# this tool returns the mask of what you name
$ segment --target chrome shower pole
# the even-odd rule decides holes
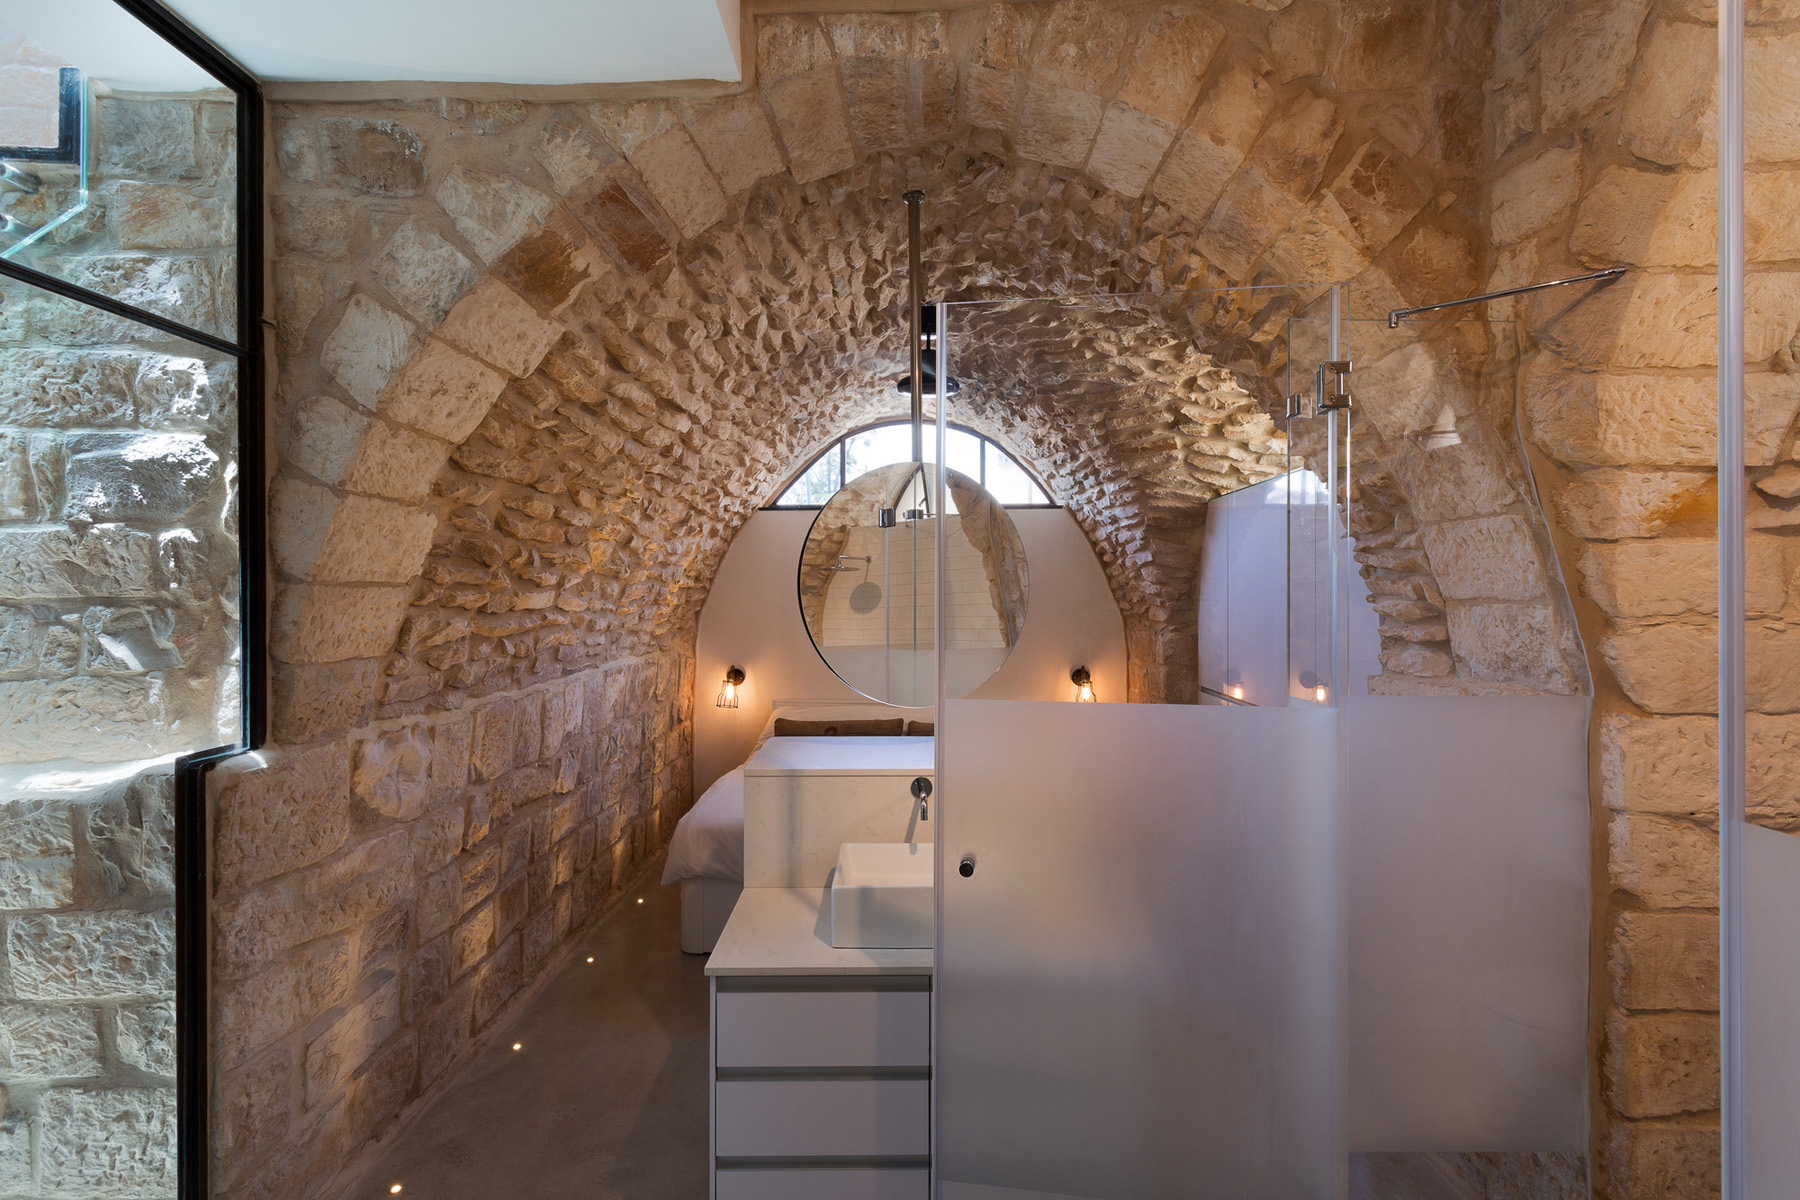
[[[912,462],[923,463],[923,373],[921,339],[921,315],[924,293],[921,259],[921,213],[922,191],[916,189],[905,192],[903,197],[908,209],[908,321],[910,358],[912,443]]]

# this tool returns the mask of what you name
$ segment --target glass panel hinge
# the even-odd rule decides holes
[[[1353,401],[1348,384],[1348,378],[1352,371],[1352,362],[1348,360],[1322,362],[1319,366],[1316,379],[1317,391],[1317,406],[1319,412],[1351,408]]]

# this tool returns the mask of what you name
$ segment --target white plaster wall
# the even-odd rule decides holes
[[[860,700],[819,658],[804,628],[796,593],[796,568],[814,514],[812,510],[755,512],[728,550],[701,616],[698,634],[695,718],[695,785],[698,793],[747,757],[776,699]],[[1101,568],[1081,530],[1065,509],[1009,510],[1024,543],[1030,576],[1030,600],[1020,641],[1005,665],[972,695],[975,699],[1072,700],[1071,667],[1088,665],[1101,701],[1122,701],[1125,694],[1125,644],[1122,620]],[[747,672],[738,710],[719,709],[714,702],[724,672],[735,663]]]

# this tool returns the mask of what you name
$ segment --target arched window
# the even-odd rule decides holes
[[[844,483],[878,467],[911,459],[911,423],[905,420],[868,427],[848,434],[831,444],[788,484],[771,508],[821,507]],[[1055,507],[1043,486],[1013,457],[988,438],[959,426],[947,430],[947,466],[978,481],[1005,507]],[[935,461],[936,441],[934,430],[927,428],[924,447],[926,461]]]

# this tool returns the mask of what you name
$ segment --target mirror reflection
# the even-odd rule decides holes
[[[848,686],[873,699],[904,707],[935,703],[935,621],[938,520],[932,510],[937,467],[905,461],[875,469],[847,483],[820,509],[803,548],[798,574],[800,606],[809,635],[822,658]],[[1005,663],[1023,628],[1030,589],[1026,557],[1016,526],[1000,503],[971,477],[950,469],[946,476],[946,694],[954,699],[968,695]]]

